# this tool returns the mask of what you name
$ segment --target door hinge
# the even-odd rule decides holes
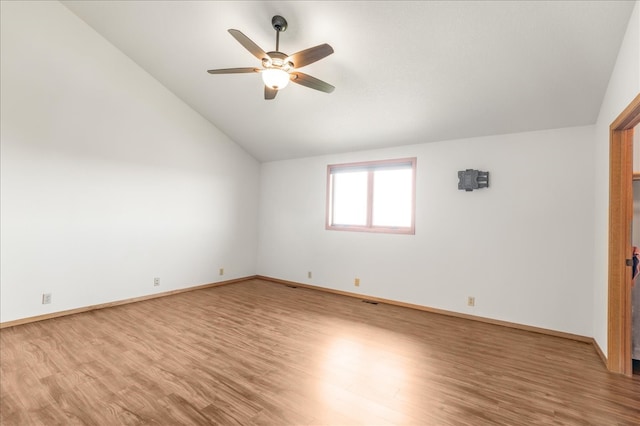
[[[633,266],[633,260],[631,259],[625,259],[625,265],[628,266]]]

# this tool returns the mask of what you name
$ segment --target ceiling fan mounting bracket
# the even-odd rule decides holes
[[[272,19],[272,25],[274,29],[278,32],[282,32],[286,31],[288,24],[285,18],[279,15],[275,15]]]

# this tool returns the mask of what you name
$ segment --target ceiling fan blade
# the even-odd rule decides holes
[[[275,98],[277,94],[278,91],[269,87],[265,85],[264,95],[265,99],[266,100],[270,100]]]
[[[310,64],[319,60],[335,52],[330,45],[326,44],[322,44],[293,54],[286,59],[294,64],[294,68],[300,68]]]
[[[311,76],[304,73],[297,72],[290,73],[292,82],[323,92],[330,93],[334,91],[335,87],[323,81]]]
[[[236,68],[220,69],[208,70],[207,72],[211,74],[228,74],[241,73],[260,72],[260,69],[255,68],[251,68],[245,67],[247,68]]]
[[[257,58],[262,61],[264,59],[270,59],[269,55],[261,48],[245,35],[238,30],[233,29],[229,29],[228,32],[243,46],[251,53]]]

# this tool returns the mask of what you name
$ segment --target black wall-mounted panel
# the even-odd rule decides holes
[[[459,180],[458,187],[459,190],[472,191],[475,189],[486,188],[489,186],[489,172],[484,172],[477,170],[470,169],[466,169],[466,170],[458,172],[458,176]]]

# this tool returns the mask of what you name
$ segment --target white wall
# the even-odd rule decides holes
[[[6,321],[177,289],[255,274],[259,166],[257,162],[58,2],[1,2],[1,254],[0,319]],[[52,293],[52,305],[41,305],[41,294]],[[161,287],[153,288],[153,277],[161,277]],[[218,276],[218,267],[225,267],[225,276]]]
[[[267,163],[262,164],[258,273],[262,275],[436,308],[589,336],[592,331],[592,280],[591,276],[593,207],[593,126],[413,145],[399,148]],[[326,166],[335,163],[406,157],[417,156],[416,236],[325,231]],[[490,188],[469,192],[457,190],[457,171],[472,168],[490,172]],[[466,307],[467,296],[476,296],[476,308]],[[356,288],[353,283],[355,277],[361,278],[361,286]],[[313,279],[307,279],[307,271],[313,271]]]
[[[636,2],[617,59],[600,111],[596,126],[595,155],[595,184],[594,188],[595,198],[594,246],[593,277],[594,299],[593,336],[601,349],[607,355],[608,256],[608,219],[609,197],[609,126],[623,110],[640,92],[640,2]]]

